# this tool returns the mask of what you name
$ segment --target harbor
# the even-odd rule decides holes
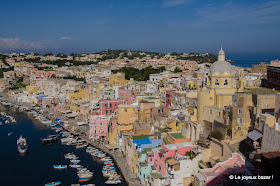
[[[16,177],[19,178],[15,180],[11,179],[4,185],[16,185],[29,182],[36,185],[54,185],[58,184],[65,185],[79,184],[79,181],[85,185],[89,184],[100,185],[114,184],[127,185],[126,181],[123,179],[123,175],[118,171],[118,166],[114,167],[115,159],[110,157],[108,153],[103,152],[101,148],[93,148],[94,144],[80,137],[81,133],[74,132],[70,133],[63,125],[58,122],[54,125],[54,122],[48,122],[46,117],[45,120],[37,118],[35,113],[30,117],[31,110],[27,107],[22,107],[15,104],[2,101],[1,104],[1,112],[10,114],[16,121],[16,122],[5,123],[4,119],[5,117],[2,118],[1,135],[4,139],[0,141],[7,141],[7,143],[3,144],[8,150],[1,154],[3,159],[12,158],[10,161],[16,161],[11,168],[16,169]],[[14,152],[16,141],[21,135],[26,138],[27,142],[30,147],[28,152],[23,154],[24,153]],[[84,143],[78,143],[74,146],[61,143],[61,139],[64,139],[70,136],[74,137]],[[68,153],[73,153],[78,158],[75,160],[67,160],[64,155]],[[36,177],[28,176],[27,173],[31,175],[37,175]],[[115,173],[111,175],[104,175],[107,173]],[[57,138],[59,133],[62,137]],[[10,174],[5,176],[9,178]],[[89,144],[91,146],[86,149]],[[100,152],[99,155],[95,153]],[[117,176],[119,172],[121,175]]]

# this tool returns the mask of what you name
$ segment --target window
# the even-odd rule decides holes
[[[96,129],[94,133],[95,135],[96,133]]]
[[[108,110],[106,110],[106,116],[108,114]]]
[[[127,112],[127,109],[125,109],[125,112]]]
[[[212,114],[212,110],[210,110],[210,114]]]
[[[237,118],[237,122],[238,124],[242,124],[243,122],[242,118]]]
[[[112,104],[110,104],[110,108],[112,108]]]
[[[107,104],[105,104],[105,108],[107,108]]]
[[[238,114],[242,114],[242,109],[238,109]]]
[[[218,114],[219,118],[221,115],[221,113],[219,111]]]
[[[228,81],[229,80],[225,79],[224,85],[228,85]]]
[[[219,80],[217,79],[215,79],[215,85],[219,85]]]
[[[101,121],[100,126],[103,126],[103,123]]]

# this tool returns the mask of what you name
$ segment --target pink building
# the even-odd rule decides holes
[[[211,168],[205,169],[201,169],[199,173],[195,175],[195,185],[199,185],[203,184],[208,186],[225,185],[222,183],[225,183],[224,175],[230,175],[241,174],[245,172],[245,161],[241,155],[237,153],[233,153],[231,158],[223,162],[217,163],[216,165]]]
[[[135,97],[135,96],[132,90],[125,90],[121,89],[119,90],[118,91],[118,98],[124,100],[124,104],[127,105],[133,104]]]
[[[118,107],[118,105],[124,104],[124,100],[119,99],[115,100],[111,100],[107,99],[109,100],[100,100],[99,104],[100,106],[100,115],[109,115],[113,113]]]
[[[90,118],[90,122],[89,137],[90,141],[92,139],[100,138],[99,139],[106,137],[107,137],[108,133],[108,119],[106,117],[100,116],[92,116]]]
[[[45,77],[52,77],[54,75],[55,77],[57,72],[55,71],[50,71],[38,70],[34,73],[36,73],[36,75],[41,75]]]
[[[181,143],[164,145],[160,148],[151,149],[153,150],[151,152],[147,152],[146,160],[148,164],[154,164],[158,172],[160,172],[163,176],[167,176],[166,161],[167,158],[176,156],[177,154],[180,155],[184,155],[192,149],[196,149],[199,147],[198,146],[191,142],[183,142]]]

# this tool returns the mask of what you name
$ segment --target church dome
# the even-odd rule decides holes
[[[210,68],[210,72],[211,74],[215,74],[219,75],[223,74],[225,75],[232,74],[234,71],[231,64],[229,62],[225,61],[217,61],[213,63]]]
[[[225,61],[225,53],[222,49],[222,47],[218,54],[218,61],[214,62],[211,66],[210,68],[210,72],[211,74],[222,75],[220,74],[227,75],[232,75],[234,71],[232,66],[229,62]]]

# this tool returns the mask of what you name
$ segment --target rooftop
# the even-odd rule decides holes
[[[156,179],[162,178],[161,177],[161,175],[157,173],[151,173],[151,176]]]
[[[176,147],[180,148],[192,146],[197,146],[192,142],[184,142],[180,143],[172,144],[164,145],[164,147],[168,150],[173,150],[178,148]]]
[[[186,138],[182,135],[181,131],[180,133],[169,133],[172,137],[176,139],[179,139]]]

